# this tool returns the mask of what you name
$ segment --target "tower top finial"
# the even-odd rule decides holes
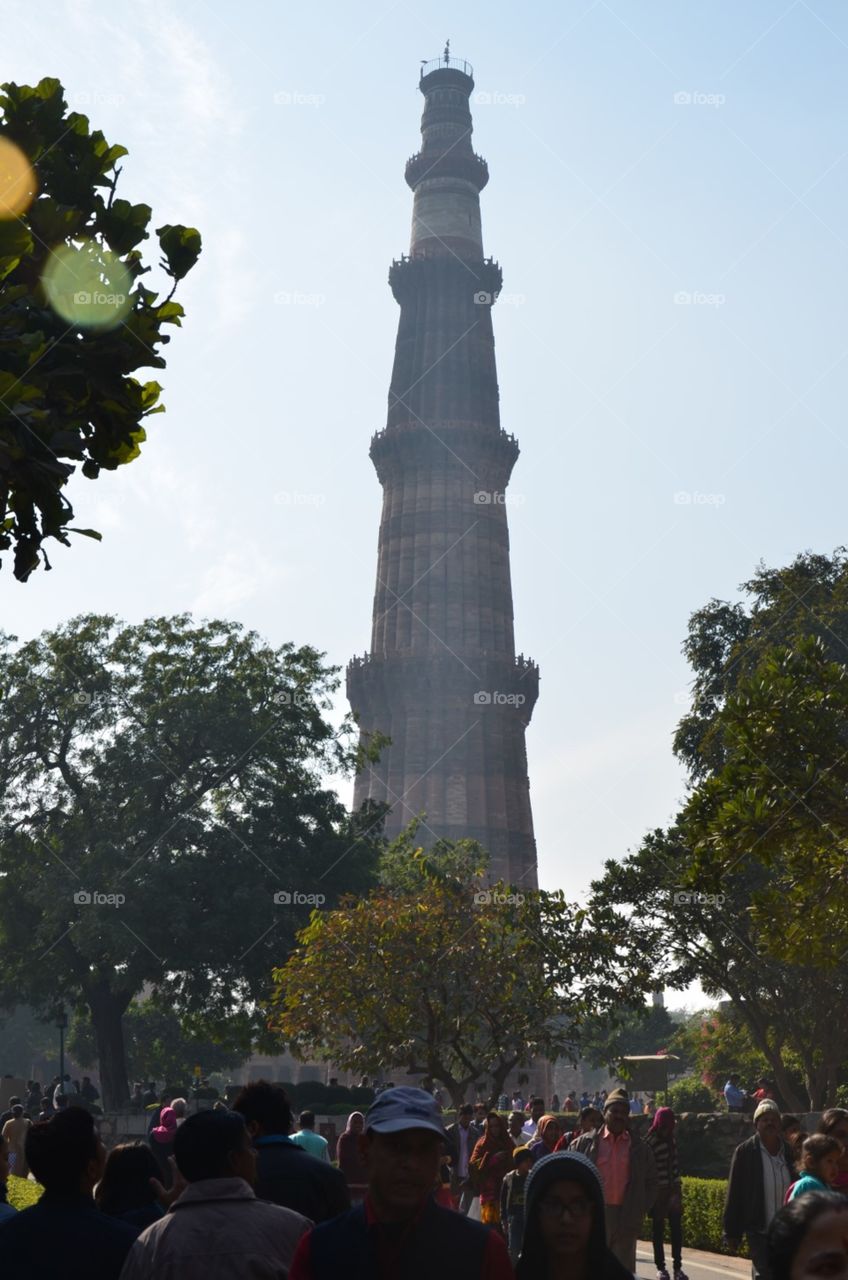
[[[445,65],[450,65],[450,40],[447,38],[444,51],[444,59]]]

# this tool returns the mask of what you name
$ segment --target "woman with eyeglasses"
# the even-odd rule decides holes
[[[516,1280],[632,1280],[631,1274],[608,1249],[606,1240],[603,1190],[600,1176],[594,1164],[580,1152],[566,1151],[544,1156],[537,1160],[528,1176],[525,1194],[525,1226],[521,1253],[516,1269]]]

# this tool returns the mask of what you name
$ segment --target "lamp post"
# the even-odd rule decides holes
[[[56,1026],[59,1031],[59,1070],[60,1082],[59,1086],[61,1094],[64,1095],[65,1091],[64,1081],[65,1077],[64,1060],[64,1034],[68,1024],[68,1019],[64,1006],[60,1006],[56,1016]]]

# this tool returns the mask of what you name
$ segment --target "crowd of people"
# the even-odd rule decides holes
[[[338,1141],[336,1167],[311,1111],[301,1112],[296,1123],[283,1087],[258,1080],[230,1100],[190,1115],[186,1098],[162,1097],[151,1112],[147,1142],[124,1142],[106,1151],[89,1108],[61,1105],[47,1118],[31,1119],[15,1101],[0,1135],[0,1275],[45,1280],[409,1280],[623,1280],[635,1274],[637,1241],[649,1214],[658,1280],[683,1280],[682,1193],[674,1110],[658,1106],[644,1139],[631,1121],[631,1099],[623,1088],[556,1115],[537,1097],[505,1116],[481,1103],[462,1105],[454,1123],[445,1126],[439,1101],[424,1090],[406,1087],[383,1089],[366,1112],[352,1112]],[[828,1269],[810,1273],[848,1280],[848,1110],[826,1111],[816,1134],[804,1134],[796,1117],[782,1116],[775,1101],[764,1097],[755,1108],[753,1134],[738,1146],[731,1165],[724,1217],[725,1240],[735,1250],[746,1237],[755,1280],[802,1280],[810,1249],[827,1250]],[[45,1188],[36,1205],[16,1213],[4,1196],[11,1163],[20,1176],[29,1173]],[[671,1273],[666,1266],[665,1225],[671,1239]]]

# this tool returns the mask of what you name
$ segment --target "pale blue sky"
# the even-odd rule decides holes
[[[391,260],[407,250],[412,202],[402,168],[419,143],[418,65],[445,45],[475,65],[474,144],[492,174],[482,198],[484,245],[504,268],[504,295],[494,310],[503,424],[522,444],[509,493],[517,646],[541,664],[541,692],[527,740],[542,885],[582,891],[607,857],[619,857],[672,814],[685,786],[669,746],[689,677],[679,650],[690,612],[713,596],[731,597],[759,559],[782,564],[803,548],[828,551],[845,539],[846,255],[848,248],[848,10],[838,1],[670,3],[648,0],[433,3],[110,3],[6,0],[2,78],[28,82],[53,74],[109,140],[128,146],[120,193],[153,204],[155,222],[194,222],[204,234],[204,257],[180,294],[188,314],[161,375],[168,414],[153,418],[143,457],[120,473],[70,485],[79,523],[105,532],[102,546],[81,539],[23,586],[0,574],[1,626],[25,638],[80,611],[113,611],[129,620],[186,609],[243,620],[272,640],[316,643],[339,665],[368,646],[381,492],[368,455],[369,437],[383,426],[398,311],[385,281]]]

